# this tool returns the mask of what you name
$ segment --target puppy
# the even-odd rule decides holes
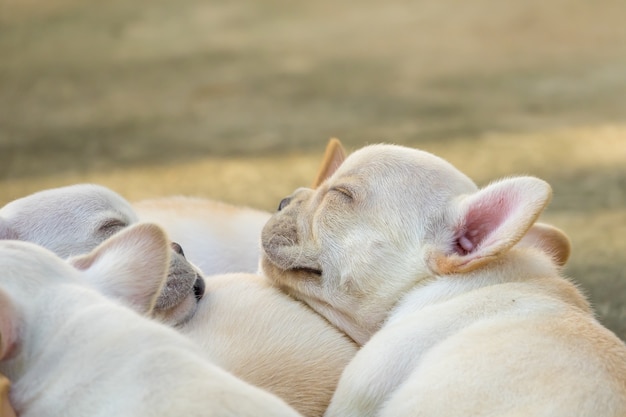
[[[277,416],[294,417],[299,415],[277,397],[243,382],[205,360],[194,344],[172,329],[142,317],[127,307],[112,301],[98,291],[114,291],[124,299],[130,299],[138,310],[148,312],[153,308],[167,275],[169,243],[164,232],[155,225],[142,224],[125,231],[110,244],[98,247],[96,252],[78,262],[82,270],[75,269],[46,249],[28,242],[12,241],[0,242],[0,364],[0,371],[12,380],[11,401],[19,416],[204,416]]]
[[[554,228],[533,225],[551,198],[551,188],[544,181],[530,177],[506,178],[481,189],[449,163],[429,153],[393,145],[371,145],[355,152],[316,190],[300,189],[279,204],[281,210],[270,219],[262,233],[264,273],[280,288],[303,301],[363,346],[346,368],[325,416],[329,417],[372,416],[393,417],[443,415],[448,416],[539,415],[562,416],[626,416],[626,345],[595,319],[587,299],[561,274],[560,267],[569,257],[569,244]],[[556,246],[556,258],[544,249]]]
[[[63,258],[87,253],[111,236],[139,220],[131,205],[122,197],[108,188],[90,184],[80,184],[44,190],[10,202],[0,209],[0,239],[11,239],[32,242],[47,248]],[[204,282],[199,270],[185,259],[182,249],[179,244],[172,244],[171,262],[167,283],[157,302],[154,315],[168,324],[176,325],[188,319],[194,311],[198,299],[202,297],[204,289]]]

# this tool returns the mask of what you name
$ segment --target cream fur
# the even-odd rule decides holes
[[[284,294],[271,285],[261,276],[249,274],[227,274],[210,277],[207,281],[206,296],[199,303],[197,311],[192,319],[179,328],[181,332],[200,345],[203,352],[211,361],[242,379],[277,395],[305,416],[321,416],[327,408],[341,372],[356,353],[357,347],[349,338],[304,304]]]
[[[557,229],[534,224],[552,196],[549,184],[532,177],[505,178],[480,189],[466,176],[444,160],[425,152],[393,145],[371,145],[354,153],[315,190],[300,189],[281,204],[281,210],[270,219],[262,233],[264,273],[278,286],[303,301],[363,346],[342,376],[325,417],[377,416],[386,417],[431,416],[549,415],[554,416],[626,416],[626,346],[596,320],[585,297],[559,270],[569,255],[569,240]]]

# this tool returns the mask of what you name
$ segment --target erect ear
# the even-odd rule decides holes
[[[346,158],[346,153],[340,141],[335,138],[331,138],[328,143],[325,152],[322,162],[315,179],[312,184],[312,188],[316,188],[336,171]]]
[[[151,313],[165,283],[168,271],[170,259],[170,250],[169,241],[164,231],[156,225],[147,223],[134,225],[119,232],[105,241],[88,254],[70,258],[68,262],[78,269],[84,271],[87,280],[105,295],[121,300],[142,314],[147,314]]]
[[[517,177],[503,180],[494,183],[465,198],[459,202],[457,223],[453,226],[454,240],[451,246],[445,250],[434,249],[427,255],[429,265],[436,274],[449,274],[469,272],[494,260],[513,246],[523,237],[536,220],[551,199],[551,187],[544,181],[531,177]]]
[[[521,240],[518,245],[535,247],[545,252],[550,255],[558,266],[564,266],[569,258],[571,251],[571,242],[567,235],[561,230],[554,226],[538,222],[531,227]]]
[[[0,217],[0,240],[7,240],[11,239],[16,240],[18,239],[18,234],[4,218]]]
[[[17,351],[19,333],[18,324],[20,321],[17,315],[17,310],[8,294],[4,290],[0,289],[0,360],[9,359],[14,356]]]

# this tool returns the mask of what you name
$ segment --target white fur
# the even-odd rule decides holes
[[[262,234],[264,271],[275,284],[301,299],[363,346],[343,374],[325,417],[477,416],[549,415],[554,416],[626,416],[626,345],[595,320],[586,298],[559,272],[569,253],[569,242],[558,229],[534,224],[551,197],[550,185],[533,177],[504,178],[481,189],[446,161],[422,151],[391,145],[371,145],[354,153],[315,190],[298,189],[268,222]]]
[[[245,383],[206,361],[196,345],[172,329],[140,316],[133,311],[112,301],[87,285],[86,281],[111,282],[96,271],[87,272],[76,270],[47,250],[28,242],[0,241],[0,299],[1,320],[0,371],[12,380],[11,401],[20,417],[61,416],[251,416],[298,416],[296,412],[276,397]],[[116,283],[125,282],[144,287],[140,293],[152,292],[152,302],[157,298],[159,287],[166,278],[168,245],[165,235],[157,228],[143,225],[131,232],[124,243],[127,250],[105,255],[106,262],[118,262]],[[149,309],[150,299],[136,300],[141,304],[148,302]]]

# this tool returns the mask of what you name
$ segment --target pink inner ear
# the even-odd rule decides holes
[[[456,252],[461,255],[466,255],[473,252],[480,246],[488,246],[496,242],[490,240],[489,237],[493,236],[493,232],[507,220],[516,207],[517,195],[512,194],[505,197],[499,193],[494,193],[485,199],[477,201],[469,207],[464,220],[464,224],[460,226],[459,234],[456,241]]]

